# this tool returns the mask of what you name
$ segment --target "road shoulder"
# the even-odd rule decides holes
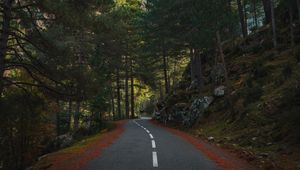
[[[76,170],[82,169],[86,164],[89,161],[96,158],[101,154],[104,149],[111,145],[114,141],[118,139],[124,131],[124,124],[128,121],[124,120],[115,122],[115,127],[110,131],[105,130],[96,135],[76,143],[70,147],[63,149],[53,153],[48,154],[35,164],[31,169],[36,170],[44,169],[55,170],[69,169]]]
[[[153,120],[149,121],[157,126],[161,127],[173,134],[180,137],[186,141],[191,144],[210,159],[214,161],[217,165],[221,167],[222,169],[227,170],[239,169],[248,170],[258,169],[258,168],[251,165],[246,161],[239,158],[231,152],[219,147],[219,146],[209,143],[199,138],[195,137],[188,133],[181,130],[176,129],[172,127],[166,126]]]

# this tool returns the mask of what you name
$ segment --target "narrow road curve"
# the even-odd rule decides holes
[[[158,167],[158,164],[157,153],[155,149],[156,149],[156,144],[153,136],[148,129],[143,126],[137,122],[135,121],[133,121],[133,122],[143,129],[148,133],[151,140],[152,148],[153,149],[155,150],[152,152],[153,167]]]
[[[220,169],[215,163],[207,158],[198,150],[193,146],[179,137],[172,134],[166,130],[151,123],[147,120],[143,119],[129,121],[125,126],[125,131],[110,147],[106,148],[100,156],[93,160],[89,161],[84,169],[87,170],[150,170],[154,169],[161,170],[216,170]]]

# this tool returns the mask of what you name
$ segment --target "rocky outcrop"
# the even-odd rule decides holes
[[[180,122],[185,126],[189,127],[193,125],[202,118],[205,111],[211,104],[214,100],[214,97],[210,96],[203,96],[205,97],[201,97],[194,100],[191,105],[187,103],[178,103],[174,105],[170,111],[171,112],[165,112],[165,108],[159,111],[161,112],[160,116],[155,118],[162,120],[161,121],[163,122],[170,121]]]
[[[192,125],[198,121],[203,117],[204,112],[209,106],[213,101],[215,99],[212,97],[204,96],[206,97],[202,97],[195,100],[193,102],[190,109],[190,118],[189,122],[191,126]]]
[[[66,133],[68,134],[64,134],[56,137],[51,143],[48,148],[48,150],[55,150],[67,147],[71,145],[74,141],[74,139],[71,133]]]
[[[219,97],[226,95],[225,94],[225,88],[227,87],[223,86],[220,86],[214,89],[214,96]]]

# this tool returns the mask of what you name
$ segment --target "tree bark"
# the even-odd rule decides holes
[[[231,7],[231,1],[233,0],[229,0],[227,1],[227,5],[230,9]]]
[[[133,119],[135,115],[135,108],[134,93],[134,80],[133,65],[133,61],[131,58],[130,63],[130,69],[131,75],[130,73],[131,87],[131,118]]]
[[[272,29],[273,35],[273,44],[275,49],[277,49],[277,39],[276,26],[275,19],[274,4],[274,0],[270,0],[271,12]]]
[[[246,30],[247,36],[248,34],[248,23],[247,20],[248,22],[247,9],[246,11],[247,7],[247,0],[243,0],[243,8],[244,18],[244,22]]]
[[[169,94],[169,88],[168,73],[168,69],[167,58],[167,54],[165,46],[165,45],[164,43],[162,49],[163,47],[163,69],[164,73],[165,87],[166,94]]]
[[[3,15],[2,28],[2,32],[0,36],[0,97],[2,93],[4,88],[4,76],[5,58],[7,51],[8,38],[9,36],[10,26],[12,5],[13,0],[4,0],[2,4],[3,11]]]
[[[121,109],[121,96],[120,87],[121,89],[120,84],[120,69],[118,66],[117,71],[116,77],[117,93],[117,111],[118,117],[120,120],[122,116]]]
[[[128,68],[129,64],[128,63],[129,57],[127,56],[125,56],[125,112],[126,118],[129,118],[129,72]]]
[[[56,114],[56,131],[58,137],[60,134],[60,111],[57,111]],[[59,108],[60,108],[60,103],[58,99],[57,98],[56,102]]]
[[[176,78],[177,68],[177,60],[175,60],[174,63],[173,69],[172,82],[172,86],[175,91],[176,80],[177,82]]]
[[[289,7],[289,13],[290,27],[290,37],[291,47],[293,48],[295,45],[295,43],[294,38],[295,40],[294,35],[294,29],[293,18],[293,14],[292,9],[293,8]]]
[[[244,13],[243,7],[241,1],[242,0],[237,0],[238,9],[239,13],[240,23],[242,30],[242,32],[244,39],[247,35],[247,26]]]
[[[113,116],[112,115],[114,121],[116,118],[115,109],[115,105],[114,92],[114,88],[111,82],[111,89],[110,93],[111,97],[111,112]]]
[[[69,130],[72,129],[71,121],[72,115],[72,101],[70,98],[69,100],[68,104],[69,102],[68,109],[68,123],[67,121],[68,125],[68,128]]]
[[[190,68],[191,80],[191,84],[195,79],[195,78],[194,71],[195,73],[194,68],[194,49],[192,48],[190,48]]]
[[[160,81],[159,88],[160,96],[160,100],[163,100],[164,97],[163,90],[161,82]]]
[[[225,82],[228,87],[229,85],[228,74],[226,66],[225,57],[223,51],[222,45],[221,43],[221,39],[219,31],[217,31],[216,34],[217,40],[217,44],[220,57],[221,60],[224,68]]]
[[[272,13],[271,15],[271,0],[261,0],[263,1],[263,5],[265,16],[265,24],[269,24],[271,21],[272,20],[271,17]]]
[[[200,93],[201,91],[204,83],[203,82],[202,68],[201,55],[199,50],[195,50],[194,57],[194,71],[195,79],[197,83],[197,88],[199,91]]]
[[[258,27],[258,23],[257,10],[257,0],[253,0],[253,11],[255,24],[256,30]]]
[[[300,0],[296,0],[297,4],[298,16],[298,20],[300,20]]]
[[[80,109],[80,103],[82,103],[78,100],[77,102],[76,100],[76,108],[74,118],[74,130],[76,131],[79,127],[79,123]]]

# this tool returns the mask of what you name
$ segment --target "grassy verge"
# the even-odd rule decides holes
[[[36,170],[49,169],[63,169],[64,165],[73,161],[78,157],[84,155],[86,151],[87,151],[94,145],[98,142],[102,140],[103,136],[109,132],[113,131],[116,127],[116,125],[112,122],[107,124],[106,128],[101,130],[100,132],[94,135],[85,137],[81,139],[82,140],[76,142],[71,146],[46,155],[41,157],[40,157],[39,161],[30,169]]]

